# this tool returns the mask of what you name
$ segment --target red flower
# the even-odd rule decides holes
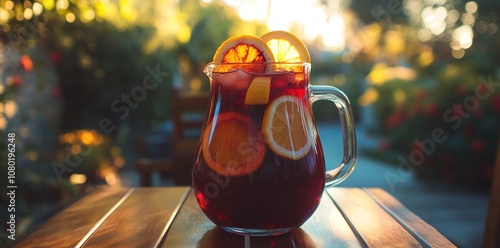
[[[385,125],[387,128],[391,128],[395,127],[401,123],[404,119],[404,115],[402,111],[397,111],[397,112],[388,117],[389,118],[385,121]]]
[[[483,110],[479,108],[478,110],[477,108],[477,110],[473,112],[473,115],[476,117],[481,117],[483,114]]]
[[[480,140],[476,140],[478,139],[474,140],[471,144],[471,149],[475,152],[479,152],[483,150],[484,150],[485,146],[484,142]]]
[[[467,88],[465,84],[461,83],[462,84],[457,85],[455,89],[455,93],[460,96],[466,94],[467,90]]]
[[[61,93],[61,91],[59,87],[53,87],[51,92],[54,97],[59,97]]]
[[[462,132],[465,137],[472,137],[475,133],[476,129],[474,125],[470,124],[469,124],[464,127]]]
[[[446,154],[442,156],[442,160],[445,166],[447,167],[451,167],[456,164],[456,159],[450,154]]]
[[[479,85],[476,89],[476,92],[480,94],[480,95],[484,95],[488,93],[489,91],[490,93],[490,91],[486,85],[484,84]]]
[[[423,108],[422,104],[417,102],[417,103],[414,104],[412,109],[412,113],[415,115],[416,115],[420,114],[424,112],[424,108]]]
[[[386,139],[382,139],[378,144],[378,148],[381,150],[388,150],[390,148],[391,144],[390,140]]]
[[[14,87],[20,87],[23,83],[23,78],[18,75],[15,75],[11,76],[6,79],[7,83],[7,85]]]
[[[31,59],[28,55],[24,55],[20,57],[19,62],[22,69],[26,71],[31,71],[33,68],[33,63]]]
[[[427,116],[434,118],[440,118],[441,116],[439,108],[437,104],[435,103],[431,103],[431,104],[427,106],[426,112]]]
[[[61,53],[59,51],[55,50],[53,50],[50,54],[50,56],[51,60],[55,63],[59,63],[61,61],[62,57]]]
[[[452,171],[448,171],[447,169],[447,171],[443,171],[442,174],[442,178],[447,181],[452,181],[454,179],[454,175]]]
[[[493,179],[494,172],[494,168],[493,165],[489,165],[491,166],[483,166],[482,170],[483,174],[483,175],[486,179],[491,180]]]
[[[423,90],[419,90],[416,95],[418,99],[422,100],[426,98],[427,96],[427,91],[422,89]]]
[[[500,95],[496,95],[492,98],[492,102],[493,110],[496,112],[500,112]]]

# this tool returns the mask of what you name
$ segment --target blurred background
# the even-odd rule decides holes
[[[170,91],[174,88],[187,92],[206,92],[209,88],[208,79],[202,72],[204,65],[211,61],[216,48],[228,37],[241,34],[260,36],[270,30],[289,30],[305,42],[312,56],[312,83],[337,86],[349,96],[357,123],[360,151],[360,162],[354,176],[343,186],[381,187],[400,198],[403,203],[461,247],[476,247],[480,245],[500,126],[500,2],[484,0],[469,1],[455,0],[317,0],[299,1],[271,0],[25,0],[0,0],[0,138],[0,161],[7,161],[7,133],[16,133],[17,237],[21,238],[58,211],[97,186],[139,186],[139,176],[133,165],[138,157],[169,157],[172,153],[172,120]],[[321,135],[334,120],[329,103],[319,103],[313,108]],[[5,240],[7,199],[3,192],[1,196],[1,239]],[[451,214],[458,208],[470,216],[464,220],[461,234],[455,230],[457,215]],[[155,175],[154,186],[177,184],[166,175]],[[6,191],[7,167],[2,162],[0,188]],[[435,209],[427,209],[425,203],[441,201],[438,216]],[[332,136],[323,138],[323,142],[336,143]],[[437,222],[444,213],[446,223]],[[412,166],[402,168],[403,160]],[[340,160],[335,156],[326,160]]]

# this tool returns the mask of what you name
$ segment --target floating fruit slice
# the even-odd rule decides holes
[[[284,95],[273,101],[266,109],[264,115],[262,127],[262,131],[265,141],[273,152],[289,159],[297,160],[303,158],[310,151],[312,143],[312,135],[310,131],[312,127],[312,121],[300,98],[288,95]]]
[[[281,63],[310,63],[311,61],[310,55],[306,47],[303,42],[294,35],[288,32],[284,31],[272,31],[265,34],[260,38],[268,45],[274,56],[275,61]],[[288,70],[297,71],[301,68],[297,66],[277,65],[275,69],[284,69]]]
[[[246,116],[236,112],[225,112],[218,115],[208,126],[205,130],[203,135],[202,148],[203,157],[208,166],[213,170],[219,174],[227,176],[241,176],[252,172],[259,168],[263,161],[265,154],[266,146],[257,126]]]
[[[271,77],[267,76],[256,76],[251,83],[247,90],[245,100],[245,104],[250,105],[267,104],[269,100],[270,90]]]
[[[267,67],[266,62],[274,62],[274,58],[272,53],[268,46],[261,40],[259,38],[247,35],[242,35],[229,38],[221,44],[214,55],[213,62],[219,63],[223,63],[222,65],[218,65],[216,69],[217,72],[226,72],[240,68],[245,70],[248,72],[267,72]],[[243,65],[234,63],[246,63]]]

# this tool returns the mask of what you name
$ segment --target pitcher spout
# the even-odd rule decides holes
[[[212,76],[214,69],[215,65],[212,63],[207,64],[204,68],[203,71],[209,78],[212,78]]]

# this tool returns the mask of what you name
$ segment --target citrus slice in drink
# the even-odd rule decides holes
[[[224,112],[215,117],[205,130],[203,135],[202,146],[203,157],[208,166],[217,173],[226,176],[241,176],[253,172],[261,166],[265,155],[266,148],[265,143],[257,126],[248,116],[235,112]]]
[[[220,72],[227,72],[236,69],[243,69],[248,72],[257,72],[259,73],[267,71],[268,67],[265,63],[268,62],[274,62],[274,58],[272,53],[268,46],[260,39],[256,37],[247,35],[242,35],[229,38],[221,44],[214,55],[213,62],[219,63],[215,71]]]
[[[270,92],[271,77],[269,76],[255,76],[252,81],[247,90],[245,100],[245,104],[250,105],[268,104]]]
[[[301,40],[291,33],[284,31],[272,31],[265,34],[260,39],[265,42],[272,52],[274,56],[275,61],[281,63],[310,63],[311,61],[310,55],[307,48]],[[276,69],[283,69],[295,71],[300,70],[301,67],[297,67],[286,65],[281,65],[277,64]]]
[[[271,150],[275,153],[289,159],[296,160],[303,158],[310,151],[312,144],[312,121],[309,112],[305,109],[301,99],[295,96],[285,95],[274,100],[266,109],[264,115],[262,127],[262,132],[265,140]]]

